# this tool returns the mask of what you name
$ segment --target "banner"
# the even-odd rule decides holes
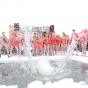
[[[31,31],[31,27],[29,26],[21,26],[21,30],[24,31],[30,32]]]

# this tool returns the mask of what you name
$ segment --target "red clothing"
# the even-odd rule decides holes
[[[61,43],[64,44],[68,43],[65,41],[67,41],[65,37],[62,37],[61,39]]]
[[[49,43],[51,44],[52,38],[51,36],[49,39]]]
[[[18,40],[13,38],[13,40],[12,38],[10,42],[11,46],[16,47],[14,46],[19,46],[19,44]]]
[[[76,34],[72,34],[71,38],[71,42],[73,40],[78,40],[79,39],[79,35],[75,33]]]
[[[22,39],[21,37],[20,42],[22,45],[25,41],[25,39],[23,38]]]
[[[69,44],[70,40],[71,39],[67,39],[67,44]]]
[[[40,43],[37,38],[34,42],[34,48],[37,49],[40,47]]]
[[[59,45],[61,41],[61,39],[56,39],[56,44]]]
[[[35,49],[38,49],[39,47],[38,43],[35,43],[34,46]]]
[[[81,43],[85,43],[86,41],[85,36],[81,36],[83,37],[80,37]]]
[[[38,48],[43,47],[43,44],[40,40],[38,43],[37,41],[38,47]]]
[[[50,43],[48,39],[45,38],[44,40],[44,44],[46,45],[50,45],[48,44]]]
[[[56,44],[56,38],[54,37],[50,37],[50,42],[52,45]]]

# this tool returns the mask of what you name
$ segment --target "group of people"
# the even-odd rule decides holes
[[[63,32],[62,31],[62,35],[56,35],[56,33],[55,32],[49,33],[38,32],[34,33],[30,32],[29,33],[25,33],[25,31],[20,32],[20,33],[17,31],[13,31],[12,34],[11,38],[9,39],[5,36],[5,32],[2,32],[2,36],[0,36],[0,58],[1,56],[1,50],[3,46],[6,48],[7,53],[8,57],[11,57],[13,53],[12,52],[14,47],[16,50],[16,54],[18,55],[22,55],[22,53],[21,53],[23,50],[23,56],[26,56],[26,50],[27,52],[26,45],[28,45],[29,44],[31,48],[31,52],[33,56],[48,55],[52,56],[55,55],[59,54],[61,55],[65,55],[67,52],[67,50],[72,41],[75,41],[75,47],[73,48],[76,48],[76,55],[78,55],[78,51],[77,44],[78,46],[78,41],[80,41],[82,50],[82,56],[86,56],[86,49],[87,41],[87,37],[84,32],[85,31],[80,32],[82,33],[80,34],[75,33],[75,29],[73,29],[72,32],[72,36],[70,37]],[[26,41],[26,37],[28,40],[28,44],[25,43],[27,43]],[[26,35],[28,36],[25,36]]]
[[[73,29],[72,32],[72,34],[70,38],[68,34],[67,36],[63,31],[62,34],[63,35],[56,35],[54,32],[50,33],[47,34],[47,33],[44,35],[39,34],[38,36],[38,34],[34,34],[32,41],[31,41],[34,46],[33,49],[33,51],[34,49],[33,54],[38,55],[50,55],[51,56],[59,54],[61,55],[65,55],[67,52],[67,50],[69,46],[73,41],[74,43],[74,47],[76,50],[76,54],[78,57],[78,43],[80,42],[82,50],[82,56],[86,56],[86,51],[87,41],[87,37],[83,29],[80,33],[75,33],[75,29]],[[74,56],[74,51],[73,54]]]

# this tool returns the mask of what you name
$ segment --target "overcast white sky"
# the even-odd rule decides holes
[[[55,31],[59,34],[63,33],[61,32],[63,31],[69,34],[71,33],[71,31],[73,28],[76,29],[77,32],[79,32],[83,29],[87,28],[88,30],[88,0],[0,0],[0,32],[4,31],[8,31],[8,27],[9,24],[12,24],[17,22],[21,24],[19,25],[33,25],[37,26],[50,25],[52,24],[55,25]],[[7,33],[6,35],[8,35],[8,32]],[[1,36],[1,32],[0,34]]]

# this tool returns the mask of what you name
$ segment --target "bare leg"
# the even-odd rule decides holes
[[[6,51],[7,49],[7,54],[9,54],[8,45],[5,45]]]
[[[65,43],[65,53],[67,53],[67,45]]]
[[[2,45],[0,45],[0,56],[1,58],[1,53]]]
[[[21,55],[22,48],[22,44],[20,42],[19,47],[19,55]]]
[[[63,53],[65,56],[65,43],[63,46]]]
[[[49,56],[49,45],[45,46],[47,47],[47,53]]]
[[[64,48],[62,43],[61,46],[61,53],[64,53]]]
[[[84,54],[83,43],[81,43],[82,51],[82,57]]]
[[[84,54],[86,57],[86,44],[84,42]]]
[[[56,55],[58,52],[58,45],[56,45]]]
[[[46,45],[44,43],[44,56],[46,52]]]
[[[50,55],[52,51],[51,47],[51,44],[49,44],[49,53]]]
[[[58,45],[58,53],[60,53],[60,45]]]
[[[76,55],[78,55],[78,48],[76,44]]]
[[[51,45],[51,56],[53,53],[53,45]]]
[[[11,46],[10,49],[10,55],[12,55],[13,46]]]
[[[43,55],[43,47],[41,47],[41,55]]]
[[[18,54],[18,46],[15,46],[16,52],[17,50],[17,56]]]
[[[52,45],[52,55],[54,55],[54,45]]]
[[[56,43],[54,46],[55,55],[57,52],[56,47]]]
[[[23,55],[26,56],[26,51],[25,44],[23,44]]]

